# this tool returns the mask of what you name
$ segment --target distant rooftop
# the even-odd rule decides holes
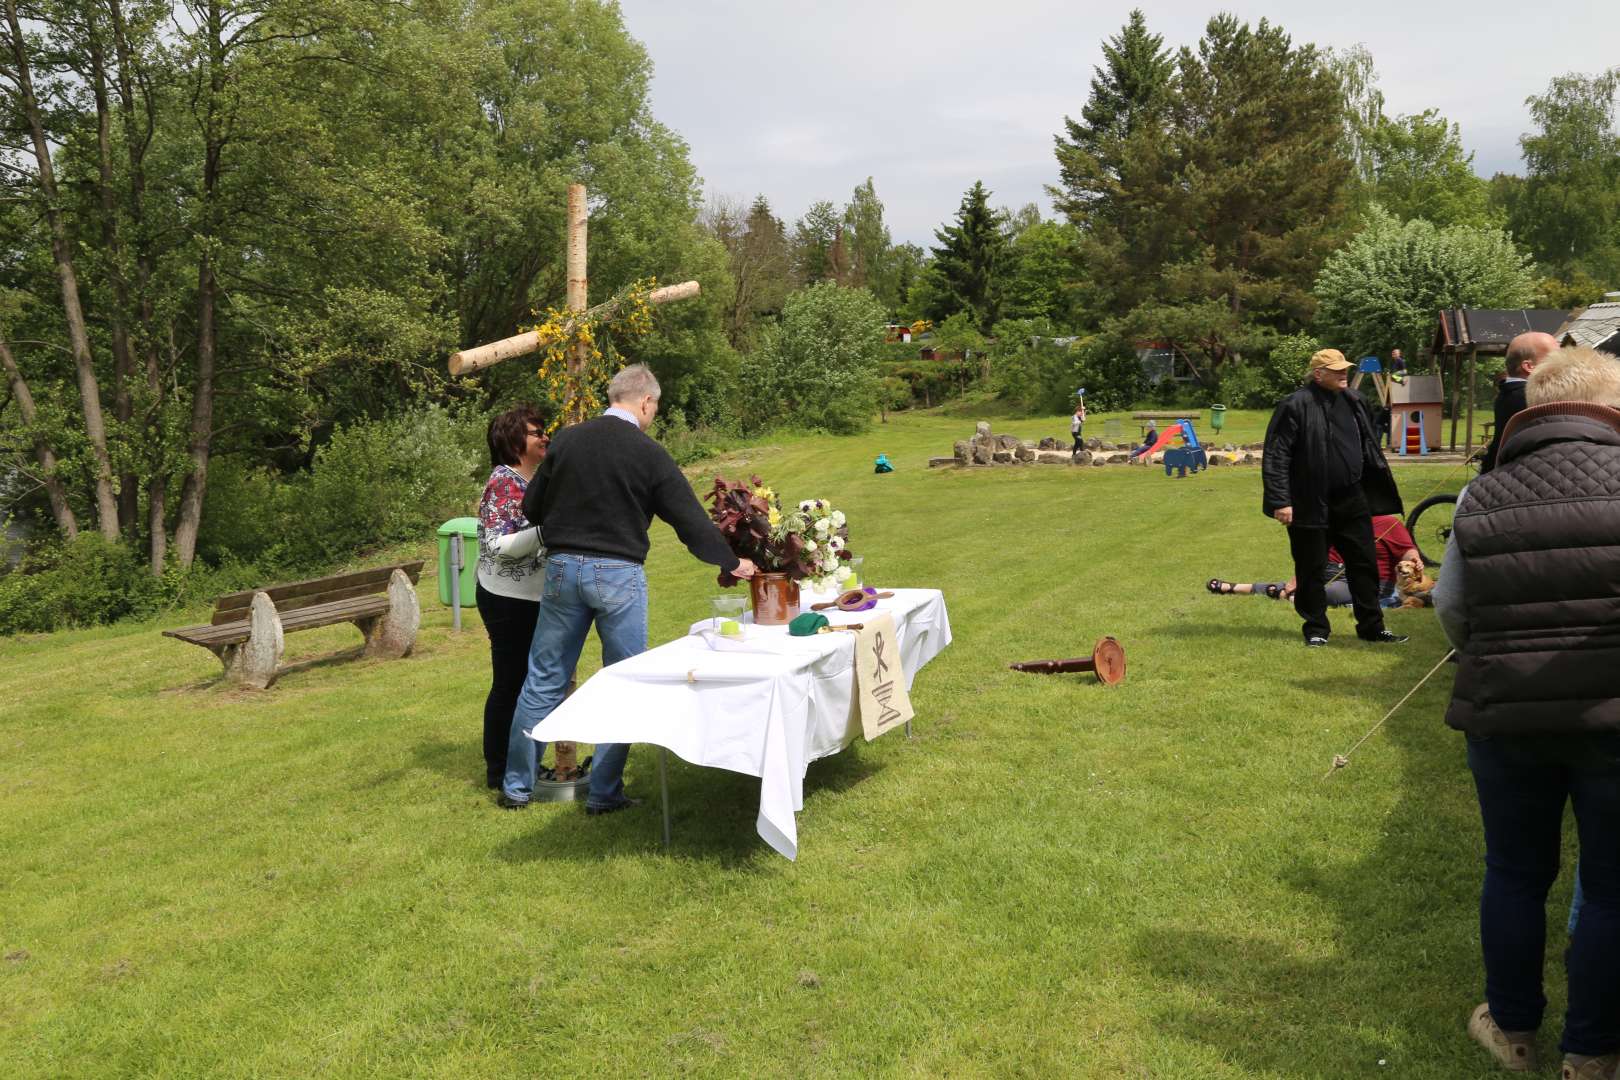
[[[1604,302],[1594,304],[1565,321],[1555,335],[1562,345],[1595,346],[1613,337],[1620,329],[1620,294],[1608,293]]]

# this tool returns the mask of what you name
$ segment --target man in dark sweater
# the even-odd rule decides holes
[[[1342,555],[1359,637],[1372,643],[1401,643],[1407,639],[1385,629],[1379,601],[1380,589],[1371,519],[1374,514],[1401,514],[1400,497],[1377,443],[1376,426],[1358,394],[1347,392],[1350,364],[1338,350],[1322,349],[1310,359],[1310,383],[1278,404],[1268,427],[1262,460],[1263,511],[1287,527],[1297,583],[1295,609],[1302,618],[1306,646],[1326,646],[1330,631],[1322,571],[1330,544]]]
[[[1517,336],[1510,342],[1506,355],[1506,376],[1499,387],[1494,406],[1494,421],[1493,436],[1485,451],[1479,472],[1483,474],[1495,467],[1503,435],[1510,419],[1526,407],[1526,380],[1539,362],[1558,348],[1558,343],[1551,335],[1541,332],[1527,332]]]
[[[654,515],[668,523],[695,557],[739,578],[752,577],[755,564],[734,554],[668,453],[644,432],[656,415],[661,389],[648,367],[638,363],[619,372],[609,385],[610,408],[603,415],[560,430],[551,441],[546,458],[525,490],[523,516],[539,527],[547,550],[544,591],[530,650],[529,671],[514,714],[500,804],[519,809],[530,801],[542,747],[529,733],[561,703],[591,625],[596,625],[606,666],[645,651],[647,638],[647,590],[643,564],[649,549],[648,528]],[[588,814],[609,813],[638,803],[623,794],[622,774],[629,749],[627,743],[596,746],[586,806]]]

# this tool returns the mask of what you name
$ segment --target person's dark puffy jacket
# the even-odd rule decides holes
[[[1324,528],[1328,525],[1326,485],[1329,421],[1320,393],[1307,385],[1279,402],[1268,425],[1262,457],[1263,512],[1268,518],[1285,505],[1293,508],[1293,526],[1307,528]],[[1361,484],[1371,515],[1403,513],[1403,506],[1388,464],[1377,444],[1377,430],[1366,404],[1355,391],[1344,391],[1355,415],[1363,453]]]
[[[1497,468],[1471,482],[1457,510],[1453,538],[1461,563],[1462,603],[1467,629],[1446,720],[1450,726],[1477,735],[1620,733],[1620,410],[1585,403],[1553,402],[1521,411],[1508,425]]]

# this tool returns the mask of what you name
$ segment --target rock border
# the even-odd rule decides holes
[[[1164,452],[1155,453],[1148,459],[1131,459],[1132,444],[1109,444],[1095,437],[1085,441],[1086,448],[1072,454],[1067,448],[1071,441],[1052,436],[1033,441],[1006,434],[994,435],[989,421],[978,421],[973,438],[955,441],[952,457],[930,457],[929,467],[975,468],[1000,466],[1059,465],[1078,467],[1099,467],[1109,465],[1140,465],[1163,466]],[[1227,443],[1219,447],[1205,446],[1208,467],[1231,465],[1259,465],[1263,447],[1260,443],[1239,445]]]

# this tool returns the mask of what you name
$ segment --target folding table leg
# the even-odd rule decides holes
[[[671,843],[671,824],[667,775],[667,750],[660,747],[659,765],[663,826],[663,846],[668,849]]]

